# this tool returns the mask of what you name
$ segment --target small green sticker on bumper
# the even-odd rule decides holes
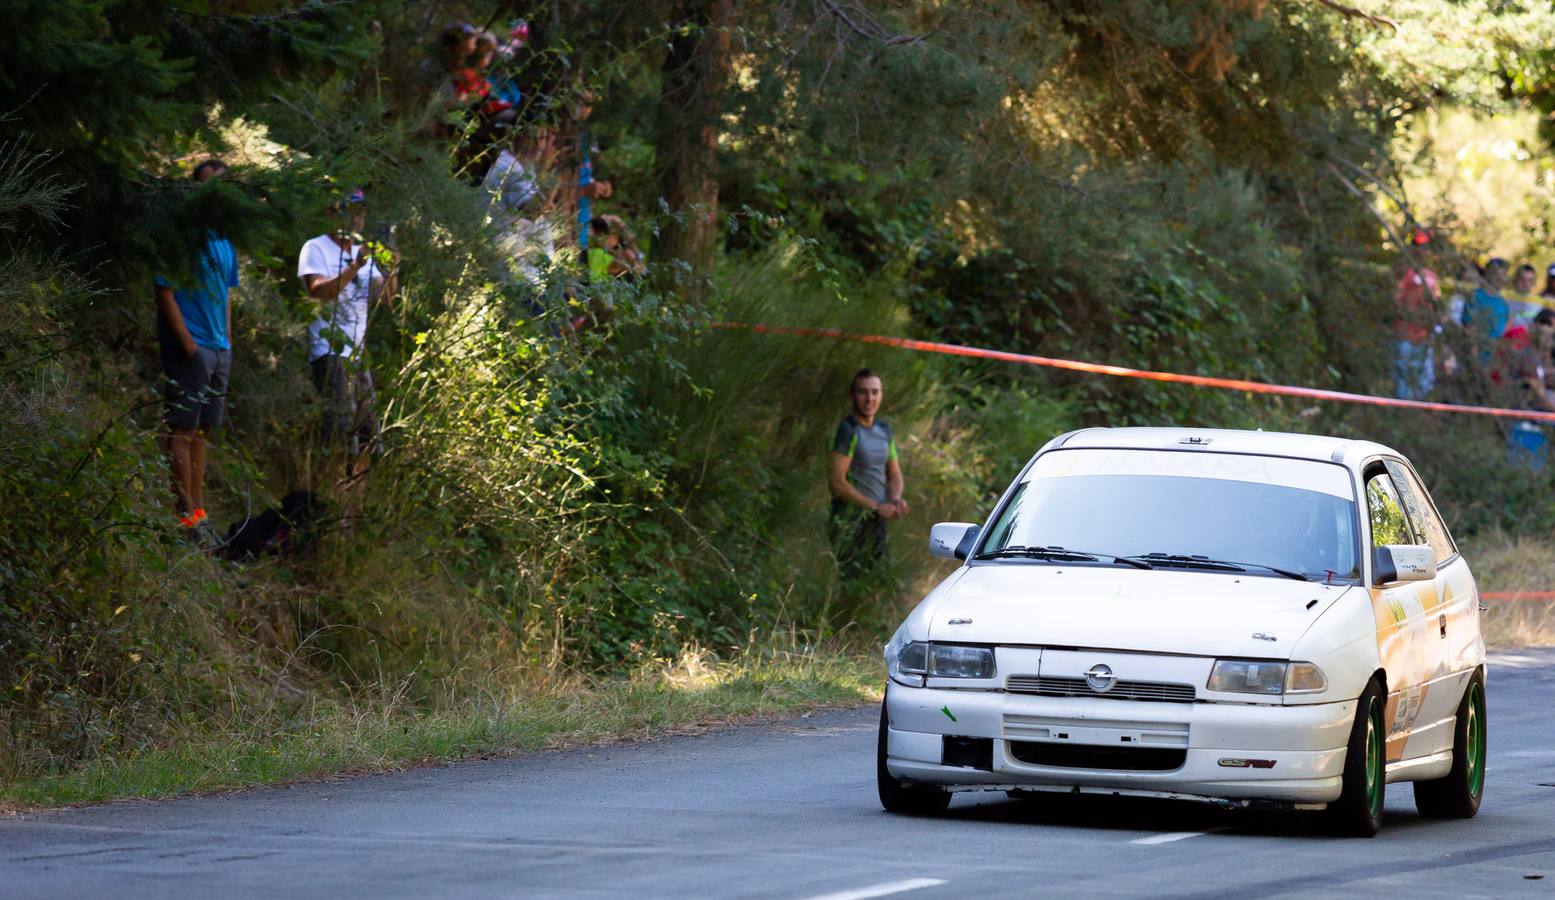
[[[948,717],[953,723],[958,721],[954,714],[949,710],[948,705],[942,707],[942,713]]]

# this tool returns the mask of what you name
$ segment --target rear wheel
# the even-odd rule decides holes
[[[1471,679],[1457,710],[1451,770],[1444,778],[1414,782],[1415,805],[1422,816],[1437,818],[1468,818],[1476,815],[1480,805],[1484,784],[1487,740],[1486,713],[1482,675],[1477,672]]]
[[[877,750],[877,788],[880,801],[884,809],[889,812],[913,815],[932,815],[945,812],[951,800],[951,793],[939,789],[904,786],[891,775],[887,769],[888,718],[885,701],[882,701]]]
[[[1342,794],[1338,800],[1330,804],[1328,813],[1333,830],[1340,834],[1363,837],[1373,837],[1380,828],[1385,790],[1384,745],[1385,739],[1382,721],[1383,691],[1374,679],[1357,700],[1356,712],[1344,765]]]

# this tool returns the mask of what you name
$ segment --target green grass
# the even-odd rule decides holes
[[[226,732],[182,735],[153,749],[103,757],[73,770],[18,778],[0,787],[0,807],[35,808],[234,789],[480,757],[509,755],[547,749],[645,738],[743,720],[867,702],[879,698],[881,666],[875,657],[846,653],[834,655],[788,654],[728,663],[710,663],[694,653],[656,670],[641,670],[628,678],[587,682],[577,680],[494,696],[468,697],[430,709],[417,709],[392,698],[356,704],[315,704],[266,729],[262,722]]]

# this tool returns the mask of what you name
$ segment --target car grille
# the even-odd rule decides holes
[[[1110,691],[1102,693],[1092,690],[1083,678],[1051,677],[1028,675],[1010,675],[1006,681],[1006,691],[1051,696],[1072,696],[1127,700],[1177,702],[1194,702],[1195,690],[1192,685],[1182,684],[1119,680]]]
[[[1073,768],[1143,771],[1168,771],[1182,768],[1186,758],[1186,749],[1116,747],[1075,745],[1059,746],[1043,742],[1009,741],[1009,754],[1017,761],[1032,765]]]

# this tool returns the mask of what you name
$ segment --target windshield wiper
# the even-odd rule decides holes
[[[1170,554],[1154,552],[1140,555],[1136,558],[1149,561],[1155,565],[1175,566],[1187,568],[1197,568],[1221,571],[1245,571],[1249,568],[1259,568],[1285,577],[1303,581],[1311,581],[1309,577],[1299,572],[1265,564],[1212,559],[1204,555]]]
[[[1139,559],[1103,553],[1096,553],[1069,549],[1059,546],[1036,546],[1012,545],[979,554],[974,559],[983,560],[1010,557],[1016,557],[1053,560],[1098,561],[1105,558],[1140,569],[1153,569],[1151,564]]]

